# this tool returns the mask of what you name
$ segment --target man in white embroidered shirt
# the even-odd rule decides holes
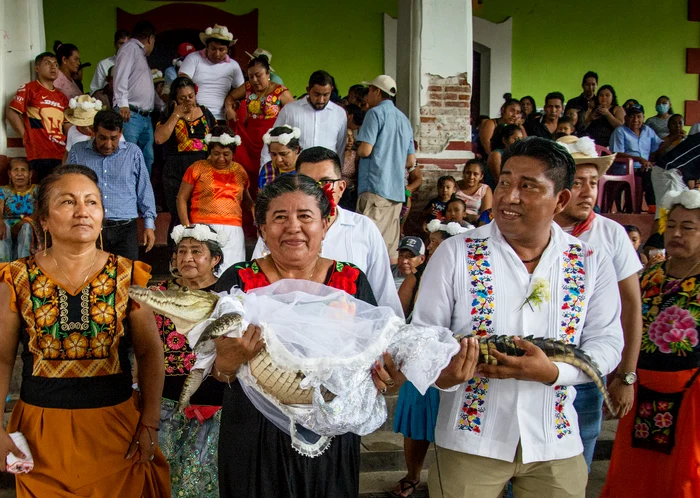
[[[613,163],[615,156],[598,156],[594,142],[588,137],[579,138],[568,135],[558,140],[571,154],[576,164],[576,173],[572,190],[572,198],[563,211],[556,216],[555,220],[564,231],[591,245],[613,263],[621,299],[622,322],[625,344],[615,378],[609,384],[608,389],[618,410],[617,416],[621,418],[631,409],[634,399],[634,384],[636,380],[636,367],[641,345],[642,328],[641,297],[638,273],[642,266],[638,256],[623,226],[614,221],[598,215],[593,211],[598,193],[598,180]],[[584,456],[589,468],[592,460],[596,441],[601,429],[603,397],[593,382],[577,386],[577,395],[574,405],[578,415],[580,432],[584,448]]]
[[[359,267],[366,275],[378,304],[392,308],[399,318],[404,318],[402,307],[393,281],[388,254],[379,231],[371,220],[364,216],[336,207],[336,214],[331,217],[330,226],[323,241],[322,256],[336,260],[349,262]],[[324,185],[331,185],[334,199],[337,205],[345,189],[345,182],[342,178],[340,159],[334,151],[323,147],[311,147],[302,151],[297,160],[296,172],[310,177]],[[253,258],[263,257],[264,243],[260,237],[253,253]],[[274,140],[279,137],[270,137]]]
[[[613,370],[619,362],[623,342],[620,321],[620,301],[612,263],[586,244],[563,232],[552,220],[569,202],[575,170],[574,160],[560,144],[532,136],[516,144],[504,153],[502,172],[494,194],[493,223],[448,239],[438,248],[425,271],[413,317],[413,324],[449,326],[455,334],[534,336],[562,340],[578,346],[595,361],[603,375]],[[551,361],[540,348],[519,339],[515,343],[527,353],[521,357],[508,357],[494,351],[500,365],[480,365],[474,378],[441,395],[441,403],[435,432],[439,467],[430,469],[429,484],[431,496],[497,498],[510,478],[516,498],[585,497],[587,471],[573,402],[575,385],[590,382],[589,377],[571,365]],[[435,384],[444,390],[449,384],[439,381]]]

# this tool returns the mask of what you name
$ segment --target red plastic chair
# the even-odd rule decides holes
[[[614,202],[615,198],[619,196],[621,189],[625,196],[625,210],[630,212],[641,213],[641,196],[638,195],[637,180],[635,177],[634,162],[632,159],[624,159],[616,159],[610,169],[616,164],[625,164],[626,168],[623,174],[606,174],[599,178],[598,185],[598,197],[596,203],[601,213],[609,212]],[[610,150],[604,147],[596,145],[596,149],[599,155],[603,156],[613,154]]]

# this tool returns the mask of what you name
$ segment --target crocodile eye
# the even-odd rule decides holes
[[[182,292],[189,292],[189,288],[185,286],[183,287],[182,288]]]

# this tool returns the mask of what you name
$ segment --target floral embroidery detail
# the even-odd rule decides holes
[[[635,437],[645,439],[643,438],[648,438],[649,434],[649,430],[647,425],[643,423],[639,423],[634,426],[635,432]]]
[[[698,324],[700,320],[700,284],[696,278],[677,279],[667,276],[664,265],[659,264],[646,272],[642,278],[642,299],[643,331],[641,349],[642,353],[659,353],[685,356],[694,352],[700,343],[700,337],[698,333]]]
[[[115,285],[115,281],[108,274],[102,273],[95,278],[91,284],[94,293],[98,296],[105,296],[111,293],[114,289]]]
[[[465,399],[459,416],[458,429],[465,430],[477,434],[481,434],[481,427],[483,415],[485,411],[485,400],[488,388],[489,379],[482,377],[476,376],[468,381],[466,386],[464,395]]]
[[[46,304],[39,307],[35,312],[35,316],[36,322],[38,326],[43,328],[50,327],[56,323],[58,316],[58,309],[54,306],[50,304]]]
[[[55,284],[47,277],[43,275],[39,275],[35,280],[32,285],[32,294],[41,299],[45,299],[53,294],[55,289]]]
[[[60,356],[61,352],[61,341],[55,338],[50,335],[44,335],[39,342],[39,347],[41,348],[43,356],[48,359],[56,359]]]
[[[673,422],[673,418],[672,414],[668,412],[662,413],[657,413],[654,417],[655,426],[661,428],[665,428],[671,426]],[[659,408],[658,405],[657,403],[657,408]]]
[[[492,272],[488,258],[490,254],[487,243],[487,239],[475,239],[467,238],[465,241],[467,245],[467,261],[469,274],[471,278],[472,302],[471,301],[472,330],[475,335],[480,336],[491,335],[494,331],[492,317],[494,306],[494,301],[492,279]]]
[[[114,321],[115,317],[115,313],[114,308],[108,305],[107,303],[100,301],[91,307],[90,314],[95,323],[100,324],[110,324]]]
[[[560,335],[561,339],[567,342],[574,343],[576,334],[576,327],[580,322],[586,296],[585,293],[585,271],[583,261],[583,251],[581,246],[576,244],[570,244],[568,251],[564,252],[563,259],[564,283],[562,289],[564,293],[563,303],[561,308],[562,312],[561,331]]]
[[[674,436],[676,420],[676,414],[678,410],[678,402],[669,400],[653,400],[651,401],[643,401],[638,404],[633,434],[633,446],[643,447],[667,453],[670,451],[674,443]]]
[[[175,330],[171,331],[166,338],[166,343],[168,347],[172,350],[179,350],[183,348],[186,344],[186,340],[185,336],[179,333]]]
[[[568,397],[568,388],[564,386],[555,386],[555,426],[557,433],[557,438],[560,439],[567,435],[571,435],[571,425],[564,413],[564,407]]]
[[[107,358],[109,355],[110,347],[114,340],[108,334],[104,332],[100,332],[96,337],[92,338],[90,342],[90,346],[92,350],[92,353],[95,358]]]
[[[260,269],[256,262],[253,262],[249,267],[241,268],[238,271],[239,276],[244,285],[245,292],[261,287],[264,287],[271,284],[265,275]]]
[[[351,295],[355,294],[357,290],[356,282],[361,272],[357,268],[340,262],[336,262],[334,270],[330,277],[327,286],[344,291]]]
[[[68,337],[63,340],[63,346],[66,356],[70,359],[80,359],[85,357],[87,352],[88,344],[87,338],[78,332],[73,332]]]

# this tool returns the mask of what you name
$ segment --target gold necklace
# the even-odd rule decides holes
[[[71,284],[72,288],[76,290],[83,287],[87,281],[92,272],[92,270],[97,260],[98,252],[99,251],[95,251],[95,256],[80,286],[76,286],[64,271],[58,264],[55,258],[52,253],[50,255],[56,268],[60,271],[64,278]]]
[[[695,263],[685,275],[681,278],[679,279],[682,281],[686,279],[700,264],[700,259],[699,261]],[[670,263],[674,260],[671,258],[669,258],[669,263]],[[671,277],[669,274],[669,277],[673,278],[675,277]],[[670,268],[669,271],[670,273]]]
[[[283,277],[280,271],[271,255],[266,256],[269,258],[280,280],[284,279],[286,277]],[[312,269],[311,273],[309,277],[304,280],[307,280],[312,281],[318,262],[318,259],[317,259]]]

